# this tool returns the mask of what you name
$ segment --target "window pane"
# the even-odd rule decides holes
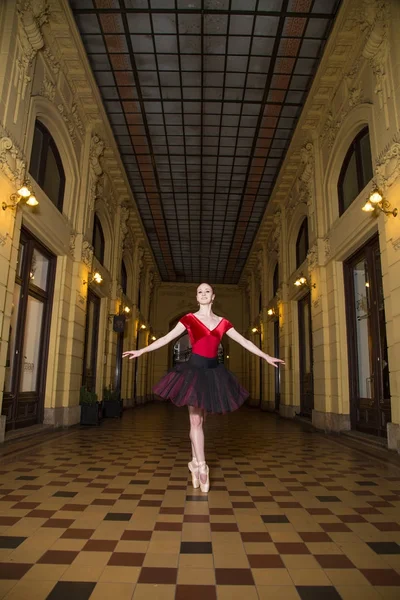
[[[99,262],[103,264],[104,260],[104,237],[102,228],[99,220],[96,214],[94,218],[93,239],[94,255]]]
[[[307,222],[308,221],[304,220],[301,226],[298,237],[296,245],[296,268],[298,268],[305,260],[307,256],[308,248],[308,233]]]
[[[36,392],[38,387],[38,382],[39,366],[41,357],[42,325],[44,304],[40,301],[30,296],[28,300],[26,318],[23,349],[23,366],[21,375],[20,392]]]
[[[371,372],[371,358],[370,353],[371,347],[370,316],[369,295],[367,267],[366,263],[363,258],[353,269],[354,294],[356,322],[357,363],[358,387],[358,394],[360,398],[372,398],[373,394]]]
[[[39,180],[39,176],[40,164],[42,154],[43,142],[43,134],[41,130],[35,125],[34,137],[33,142],[31,154],[30,164],[29,171],[32,176],[40,186]]]
[[[367,134],[362,138],[360,140],[360,150],[362,169],[362,190],[368,182],[372,179],[373,175],[373,171],[371,151],[369,134]]]
[[[356,161],[355,153],[353,152],[342,181],[342,189],[343,213],[350,205],[359,194],[357,174]]]
[[[20,285],[16,284],[15,283],[12,307],[9,335],[9,342],[7,350],[6,364],[5,375],[4,392],[12,392],[12,384],[13,370],[15,359],[15,349],[17,326],[21,289]]]
[[[273,277],[273,296],[275,296],[277,292],[279,285],[279,266],[277,262],[274,272]]]
[[[30,271],[30,282],[41,289],[45,291],[47,290],[49,259],[41,253],[38,250],[34,249]]]
[[[44,179],[42,187],[44,191],[52,202],[58,207],[59,196],[60,192],[61,180],[57,162],[51,146],[49,146],[48,150],[46,163],[45,168]]]

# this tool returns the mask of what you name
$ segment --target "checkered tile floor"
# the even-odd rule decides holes
[[[8,454],[0,464],[0,597],[9,600],[97,600],[113,598],[117,600],[293,600],[357,600],[400,599],[400,470],[395,466],[374,460],[324,435],[303,431],[299,424],[245,408],[231,415],[206,419],[207,452],[212,487],[208,496],[192,488],[187,463],[190,458],[187,411],[165,404],[152,404],[125,413],[122,420],[107,420],[98,428],[76,429],[33,446],[29,451]]]

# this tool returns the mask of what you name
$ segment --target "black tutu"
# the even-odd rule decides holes
[[[165,399],[169,399],[177,406],[189,405],[204,409],[209,413],[220,414],[234,411],[240,407],[250,394],[241,386],[235,375],[225,368],[223,364],[219,364],[217,358],[208,358],[193,353],[187,362],[179,363],[162,378],[153,388],[155,394]]]

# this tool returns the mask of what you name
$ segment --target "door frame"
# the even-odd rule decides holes
[[[372,304],[370,321],[372,341],[370,359],[374,367],[372,390],[373,400],[376,404],[377,418],[377,427],[368,427],[359,422],[357,415],[359,408],[359,379],[357,357],[357,340],[355,330],[355,322],[356,318],[354,284],[352,275],[354,263],[366,256],[368,266],[368,247],[373,253],[373,248],[376,244],[380,252],[379,234],[375,234],[343,262],[346,305],[346,323],[347,337],[350,415],[351,429],[374,435],[378,437],[387,437],[387,421],[382,428],[380,401],[383,390],[383,380],[381,371],[378,364],[383,358],[383,350],[381,346],[379,319],[376,308]],[[368,270],[369,281],[373,284],[369,289],[378,290],[376,278],[376,269]]]
[[[11,421],[6,422],[6,431],[18,429],[42,423],[44,419],[44,408],[48,362],[52,312],[54,300],[54,289],[57,258],[43,243],[26,228],[21,226],[19,245],[23,241],[25,249],[22,261],[21,276],[16,272],[14,284],[19,284],[21,289],[16,324],[13,371],[11,375],[11,392],[3,392],[3,405],[5,400],[11,399],[13,404]],[[33,392],[19,392],[22,370],[23,347],[29,295],[43,303],[43,320],[41,334],[41,340],[39,353],[41,365],[37,381],[37,390],[34,394],[38,399],[37,415],[34,423],[27,419],[28,423],[19,427],[17,417],[18,399],[22,393],[27,399]],[[45,293],[38,289],[30,288],[30,280],[29,275],[33,253],[35,249],[48,258],[47,289]]]
[[[300,378],[299,376],[300,392],[300,414],[305,417],[310,418],[312,417],[312,411],[314,407],[314,372],[313,349],[312,322],[311,307],[312,306],[311,299],[311,292],[309,291],[297,300],[298,310],[298,325],[299,347],[299,370]],[[304,408],[304,398],[305,394],[302,388],[303,382],[302,376],[303,378],[304,357],[303,346],[305,339],[305,327],[307,326],[302,315],[302,304],[306,301],[308,302],[309,310],[309,318],[308,326],[310,338],[310,357],[311,367],[312,389],[312,407],[310,413],[307,406],[307,412]]]

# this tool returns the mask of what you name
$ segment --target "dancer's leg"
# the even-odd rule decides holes
[[[193,406],[189,406],[190,428],[190,437],[192,444],[193,456],[195,456],[198,462],[205,462],[204,445],[203,420],[203,411]]]

